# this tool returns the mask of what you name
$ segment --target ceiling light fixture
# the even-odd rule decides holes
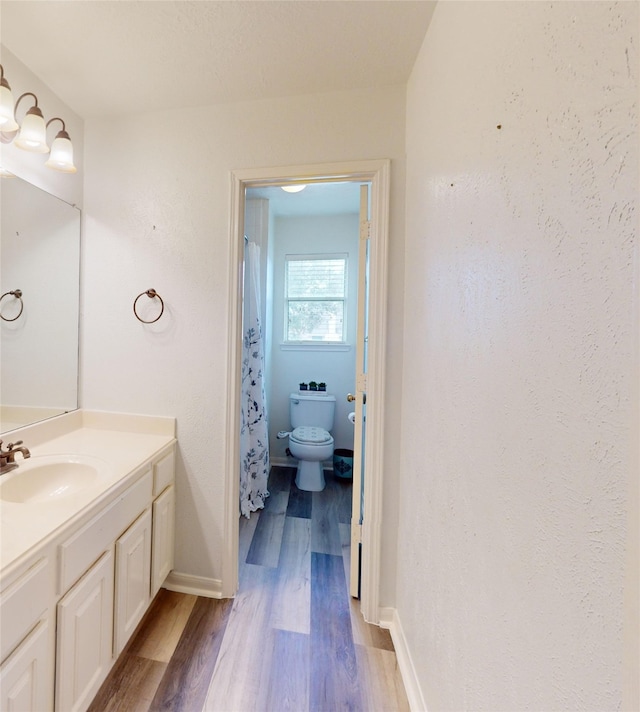
[[[45,123],[44,117],[38,105],[38,98],[33,92],[24,92],[14,104],[10,86],[4,77],[4,70],[0,64],[0,122],[1,142],[6,143],[13,143],[16,147],[26,151],[38,153],[50,153],[50,158],[46,161],[45,166],[62,172],[73,173],[77,170],[73,163],[73,148],[64,121],[58,117],[53,118]],[[33,97],[33,104],[26,114],[20,126],[15,118],[19,104],[26,97]],[[46,130],[53,121],[58,121],[62,122],[62,128],[56,136],[50,149],[47,143]]]
[[[281,186],[282,190],[291,193],[295,193],[299,192],[303,190],[307,187],[306,184],[299,184],[295,185],[291,185]]]

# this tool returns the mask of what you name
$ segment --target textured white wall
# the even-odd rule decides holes
[[[227,353],[230,171],[234,169],[388,157],[392,159],[391,276],[394,295],[390,308],[395,338],[389,365],[395,374],[400,369],[400,331],[394,331],[402,318],[402,287],[396,282],[402,267],[405,88],[393,87],[383,90],[326,94],[133,116],[121,120],[87,121],[86,154],[83,315],[83,407],[176,416],[178,425],[179,451],[177,477],[177,570],[183,573],[220,579],[225,500],[223,468]],[[166,302],[166,313],[155,326],[144,326],[135,319],[131,307],[136,295],[153,286]],[[385,551],[383,601],[392,599],[396,547],[389,542]],[[397,501],[396,482],[390,482],[385,514],[392,522]],[[391,439],[386,453],[390,463],[398,462],[398,441]],[[391,409],[398,391],[390,393]],[[396,527],[389,526],[390,542]]]
[[[629,477],[636,476],[630,463],[629,435],[636,426],[629,395],[639,370],[633,355],[633,253],[638,221],[638,136],[637,131],[638,3],[455,2],[439,3],[409,84],[407,111],[407,206],[405,340],[397,607],[429,710],[612,710],[621,707],[624,566]]]

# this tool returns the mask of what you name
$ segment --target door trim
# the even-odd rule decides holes
[[[230,174],[231,186],[229,272],[229,312],[227,363],[225,482],[225,525],[222,556],[222,597],[233,597],[238,589],[239,447],[241,356],[242,260],[244,241],[245,188],[294,182],[344,181],[365,181],[371,183],[371,220],[367,432],[365,447],[365,515],[362,531],[362,581],[361,610],[365,620],[377,624],[379,620],[379,604],[384,445],[387,290],[387,260],[389,236],[390,161],[386,159],[337,163],[248,169],[235,171]]]

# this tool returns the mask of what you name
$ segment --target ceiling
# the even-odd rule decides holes
[[[342,214],[355,214],[359,213],[360,189],[360,182],[309,183],[302,192],[289,193],[276,186],[248,188],[246,194],[246,198],[263,198],[269,200],[269,206],[270,214],[277,216],[304,216]]]
[[[84,118],[107,116],[333,91],[361,89],[406,83],[430,21],[435,3],[427,0],[108,0],[0,0],[0,41],[75,112]]]

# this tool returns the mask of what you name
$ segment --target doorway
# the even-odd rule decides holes
[[[242,299],[242,259],[244,251],[244,236],[245,194],[247,189],[294,183],[304,184],[326,182],[371,183],[371,213],[369,261],[370,325],[368,337],[367,428],[366,451],[363,458],[366,465],[364,492],[366,511],[362,527],[362,569],[361,610],[366,620],[377,623],[380,558],[380,545],[384,412],[384,366],[386,311],[386,258],[388,235],[389,161],[382,160],[337,164],[248,170],[235,172],[232,176],[232,211],[230,269],[230,301],[227,424],[226,481],[227,485],[225,547],[223,554],[222,596],[234,596],[238,582],[238,546],[239,448],[238,425],[240,421],[240,394]],[[345,394],[337,393],[338,398],[344,398]]]

